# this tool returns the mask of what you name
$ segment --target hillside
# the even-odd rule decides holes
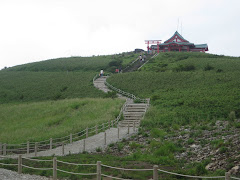
[[[144,98],[151,97],[151,107],[141,124],[142,130],[136,140],[139,147],[144,147],[135,152],[138,160],[149,160],[158,163],[186,169],[187,173],[198,174],[196,173],[205,174],[209,173],[204,169],[216,171],[221,174],[223,169],[228,171],[233,167],[239,167],[240,158],[239,153],[240,119],[240,105],[239,101],[240,97],[240,58],[198,53],[161,53],[155,58],[150,60],[141,70],[142,71],[113,75],[107,81],[114,86],[123,90]],[[146,145],[145,141],[150,143]],[[150,155],[148,149],[150,149]]]

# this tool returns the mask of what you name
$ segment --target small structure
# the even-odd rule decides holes
[[[206,44],[197,44],[191,43],[185,39],[176,31],[173,35],[172,37],[171,37],[163,43],[158,45],[160,46],[159,47],[156,45],[152,45],[150,49],[154,51],[159,50],[159,52],[164,52],[177,51],[181,52],[180,51],[200,52],[203,52],[208,51],[208,45]]]

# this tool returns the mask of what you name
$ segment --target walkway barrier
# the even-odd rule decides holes
[[[105,85],[109,88],[113,90],[122,95],[132,99],[138,101],[142,103],[146,103],[149,104],[150,99],[143,99],[139,98],[132,94],[124,91],[113,86],[106,81],[105,80]]]
[[[138,70],[142,68],[144,65],[148,63],[150,59],[155,58],[157,56],[158,56],[159,53],[157,53],[154,55],[147,61],[141,66],[138,68]]]
[[[57,158],[53,156],[53,159],[49,160],[34,159],[30,158],[22,157],[22,155],[18,155],[18,163],[16,164],[12,164],[0,163],[0,165],[5,166],[17,166],[18,168],[18,173],[20,174],[22,173],[22,169],[25,168],[36,170],[40,170],[47,171],[51,170],[53,174],[53,179],[56,180],[57,178],[57,171],[61,172],[74,175],[89,176],[96,176],[96,180],[101,180],[101,177],[106,177],[114,179],[125,180],[127,180],[126,179],[119,177],[115,177],[111,175],[105,174],[107,172],[111,172],[111,171],[102,172],[105,170],[102,167],[114,170],[119,170],[122,172],[127,171],[138,172],[142,171],[140,172],[152,171],[152,179],[155,180],[161,179],[159,176],[159,172],[164,173],[175,176],[189,178],[213,179],[222,179],[229,180],[231,179],[240,180],[240,178],[231,176],[230,173],[225,172],[225,176],[197,176],[181,174],[167,171],[159,169],[157,165],[154,165],[153,168],[149,169],[130,169],[118,167],[111,166],[103,164],[99,161],[98,160],[96,164],[85,164],[75,163],[57,160]],[[91,166],[96,167],[96,171],[91,173],[75,172],[59,169],[58,164],[60,163],[67,166],[66,167],[70,165],[77,166]],[[42,162],[48,162],[52,165],[50,167],[46,167],[38,168],[26,165],[23,162],[23,160],[32,161],[41,163]]]
[[[113,121],[109,121],[101,124],[98,124],[92,127],[88,127],[85,129],[81,131],[74,133],[70,133],[69,135],[57,138],[51,138],[47,140],[42,141],[34,142],[27,141],[26,143],[16,144],[11,144],[1,143],[0,141],[0,155],[7,156],[7,155],[18,154],[27,154],[34,153],[36,157],[37,156],[37,152],[48,150],[50,150],[57,147],[63,146],[70,143],[71,144],[75,141],[80,141],[78,140],[84,139],[92,135],[98,134],[100,132],[106,131],[106,130],[111,128],[112,127],[117,127],[118,123],[121,119],[123,112],[126,107],[126,101],[121,108],[119,114]]]

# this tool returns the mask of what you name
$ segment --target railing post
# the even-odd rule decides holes
[[[52,150],[53,141],[51,137],[50,140],[50,150]]]
[[[83,153],[85,151],[86,145],[85,138],[83,141]]]
[[[133,124],[133,130],[135,133],[135,121]]]
[[[36,141],[35,146],[35,156],[37,156],[38,147],[38,143]]]
[[[30,152],[30,143],[31,142],[27,141],[27,154],[31,153]]]
[[[22,172],[22,155],[19,155],[18,158],[18,174],[21,174]]]
[[[62,142],[62,155],[64,155],[64,142]]]
[[[114,125],[113,124],[114,124],[112,119],[111,123],[112,122],[112,129]]]
[[[70,144],[72,144],[72,133],[70,133]]]
[[[118,138],[119,140],[120,132],[120,128],[118,126]]]
[[[53,159],[53,180],[57,180],[57,159],[55,156]]]
[[[106,145],[106,132],[104,132],[104,145]]]
[[[158,167],[159,166],[155,165],[153,167],[153,180],[158,180]]]
[[[130,132],[130,126],[128,122],[128,130],[127,134],[131,133]]]
[[[7,146],[6,142],[3,146],[3,156],[6,156],[7,154]]]
[[[227,172],[225,174],[225,180],[230,180],[230,174],[231,173]]]
[[[98,134],[98,125],[96,125],[96,134]]]
[[[86,129],[86,138],[88,138],[88,126]]]
[[[3,154],[2,143],[0,141],[0,155],[2,155]]]
[[[101,161],[97,161],[97,180],[101,180]]]

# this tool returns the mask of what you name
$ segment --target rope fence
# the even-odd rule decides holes
[[[103,164],[100,163],[102,162],[98,160],[96,164],[85,164],[75,163],[57,160],[56,156],[55,158],[54,156],[52,160],[33,159],[31,158],[22,157],[22,155],[18,155],[18,164],[2,163],[0,163],[1,166],[17,166],[18,168],[18,173],[20,174],[22,173],[22,169],[25,168],[36,170],[47,171],[51,170],[53,174],[53,180],[57,180],[57,173],[58,171],[64,173],[76,175],[87,176],[96,176],[96,180],[101,180],[101,177],[106,177],[114,179],[124,180],[128,180],[120,177],[115,177],[111,175],[103,173],[101,172],[105,170],[101,167],[117,170],[124,171],[131,171],[135,172],[136,171],[140,172],[152,171],[153,173],[152,179],[155,180],[161,179],[159,176],[159,172],[180,177],[190,178],[211,179],[219,179],[232,180],[230,179],[240,180],[240,178],[231,176],[231,174],[227,172],[226,171],[225,176],[197,176],[181,174],[167,171],[160,169],[159,169],[157,165],[154,165],[152,169],[130,169],[118,167],[111,166]],[[56,164],[61,163],[67,166],[69,165],[78,166],[95,166],[96,168],[96,172],[84,173],[86,172],[74,172],[61,169],[60,170]],[[27,160],[41,163],[42,162],[50,162],[52,163],[52,167],[34,167],[27,165],[23,163],[23,159]],[[94,170],[91,167],[91,171]],[[107,172],[110,173],[109,169]]]

